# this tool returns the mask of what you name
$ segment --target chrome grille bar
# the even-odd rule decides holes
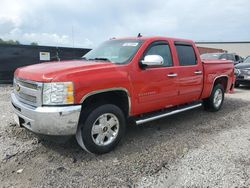
[[[14,78],[14,92],[16,96],[19,101],[32,106],[41,106],[42,104],[42,83],[28,80],[26,80],[18,78]]]

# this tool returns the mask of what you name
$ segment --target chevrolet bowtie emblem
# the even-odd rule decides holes
[[[20,90],[20,85],[18,84],[16,84],[16,88],[15,86],[17,92],[21,91]]]

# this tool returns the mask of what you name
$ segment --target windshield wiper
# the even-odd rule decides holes
[[[107,58],[93,58],[91,59],[87,59],[90,60],[96,60],[107,61],[111,61]]]

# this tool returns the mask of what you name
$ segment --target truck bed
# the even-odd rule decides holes
[[[203,63],[204,81],[203,79],[204,85],[204,86],[201,99],[202,98],[208,98],[212,90],[214,80],[217,78],[222,77],[227,77],[228,81],[227,88],[225,92],[231,92],[233,89],[234,79],[235,81],[234,72],[234,65],[232,61],[226,60],[203,60],[202,63]]]

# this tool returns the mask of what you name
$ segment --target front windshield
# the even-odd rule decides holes
[[[220,53],[206,53],[208,54],[203,54],[201,55],[201,59],[205,59],[216,60],[220,59],[221,55]]]
[[[250,56],[248,56],[244,61],[243,63],[250,63]]]
[[[143,41],[141,40],[127,40],[123,39],[125,40],[110,40],[103,43],[101,45],[94,49],[89,52],[83,56],[84,59],[89,60],[99,60],[110,61],[114,63],[123,64],[128,62],[133,56],[137,51],[141,45]]]

